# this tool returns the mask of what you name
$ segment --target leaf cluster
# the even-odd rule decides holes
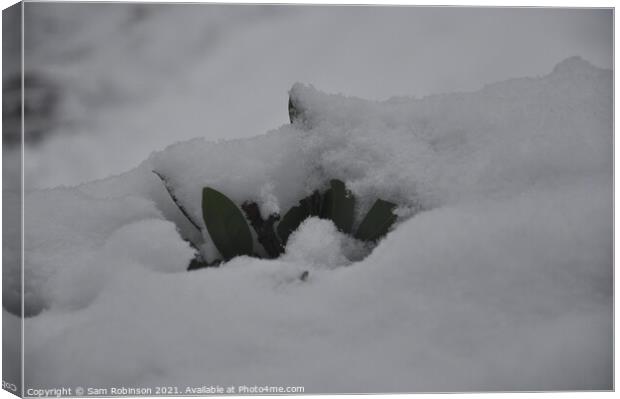
[[[397,205],[378,198],[353,233],[356,198],[340,179],[331,179],[329,188],[322,193],[317,190],[302,199],[281,217],[276,213],[269,215],[266,220],[261,215],[258,205],[251,201],[246,201],[239,207],[227,196],[211,187],[204,187],[202,193],[202,213],[204,224],[214,244],[222,256],[221,260],[206,263],[199,254],[190,262],[188,270],[217,266],[223,261],[227,261],[238,256],[247,256],[277,258],[283,253],[290,236],[306,218],[315,217],[331,220],[340,231],[362,241],[375,242],[381,239],[389,230],[398,217],[393,212]],[[192,220],[187,211],[179,202],[171,186],[162,174],[155,172],[163,182],[168,193],[183,215],[195,226],[200,229],[198,223]],[[259,243],[263,247],[264,257],[255,251],[251,225]]]

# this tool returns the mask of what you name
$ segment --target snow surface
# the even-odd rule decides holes
[[[37,315],[25,321],[25,365],[27,386],[140,386],[224,384],[302,385],[307,393],[488,390],[612,389],[612,71],[600,69],[579,58],[569,58],[544,77],[515,79],[490,85],[478,91],[376,102],[325,93],[298,83],[290,91],[306,119],[251,138],[214,142],[199,138],[176,144],[153,154],[132,172],[71,188],[31,191],[25,198],[26,307]],[[288,209],[313,190],[325,188],[330,178],[341,178],[358,198],[357,222],[377,196],[399,204],[397,225],[366,258],[359,260],[360,249],[325,221],[310,218],[293,234],[285,255],[275,261],[238,257],[219,268],[184,271],[194,252],[182,237],[207,243],[200,248],[208,259],[218,256],[205,230],[199,233],[180,214],[152,169],[166,176],[192,217],[202,223],[199,194],[206,184],[223,192],[236,202],[257,200],[263,211]],[[4,292],[15,304],[18,286]],[[311,271],[306,282],[298,278],[304,270]],[[11,283],[11,270],[4,270],[4,278]]]

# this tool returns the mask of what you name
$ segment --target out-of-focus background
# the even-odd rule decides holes
[[[438,93],[474,90],[493,82],[515,77],[546,75],[558,61],[577,54],[597,66],[612,68],[613,13],[603,10],[386,7],[162,4],[25,3],[25,44],[26,122],[25,183],[27,189],[72,185],[117,174],[135,167],[152,152],[188,138],[229,139],[260,135],[287,122],[287,92],[295,81],[309,83],[324,91],[381,100],[396,96],[420,97]],[[18,62],[3,71],[4,119],[18,118],[17,107],[10,105],[20,75]],[[4,141],[17,150],[19,131],[6,126]]]

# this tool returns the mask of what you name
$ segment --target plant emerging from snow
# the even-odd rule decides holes
[[[204,187],[202,191],[202,216],[209,236],[222,257],[210,262],[204,259],[197,247],[196,255],[187,268],[191,270],[218,265],[237,256],[265,257],[271,259],[277,258],[284,253],[290,235],[297,230],[305,220],[313,217],[332,221],[339,232],[365,243],[375,243],[386,234],[398,217],[393,213],[396,204],[378,198],[360,223],[355,232],[353,232],[356,199],[342,180],[332,179],[327,190],[323,192],[315,190],[308,196],[302,199],[281,217],[277,211],[272,213],[265,219],[261,214],[259,205],[252,201],[246,201],[241,204],[240,208],[227,196],[211,187]],[[307,129],[313,125],[312,119],[303,105],[291,93],[288,104],[288,111],[291,124]],[[201,224],[195,221],[176,196],[173,188],[166,177],[157,171],[152,171],[161,179],[173,202],[193,226],[202,233]],[[253,237],[249,225],[254,231],[258,242],[264,250],[264,256],[255,250]]]
[[[254,248],[253,237],[249,227],[251,225],[259,242],[263,248],[267,258],[274,259],[283,254],[290,235],[308,218],[317,217],[321,219],[331,220],[340,232],[364,242],[376,242],[386,234],[397,218],[393,211],[397,205],[378,198],[363,219],[353,234],[355,197],[342,181],[332,178],[329,188],[323,192],[316,190],[310,195],[302,199],[281,218],[279,213],[273,213],[264,219],[256,202],[246,201],[242,204],[240,210],[234,202],[222,193],[210,187],[204,187],[202,193],[202,211],[204,223],[211,239],[223,258],[208,263],[197,253],[195,258],[191,261],[188,270],[217,266],[223,261],[227,261],[237,256],[263,257]],[[163,182],[173,202],[192,225],[201,230],[200,224],[194,221],[175,195],[172,187],[163,175],[153,171]]]

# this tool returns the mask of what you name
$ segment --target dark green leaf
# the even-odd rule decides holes
[[[396,208],[396,204],[384,200],[378,199],[374,204],[361,223],[355,235],[355,238],[365,241],[376,241],[383,237],[389,230],[398,217],[391,212]]]
[[[286,245],[288,238],[293,231],[295,231],[304,220],[312,216],[320,216],[322,203],[322,198],[318,190],[315,190],[312,194],[300,200],[298,205],[291,208],[282,218],[277,228],[277,232],[283,245]]]
[[[303,221],[308,218],[314,216],[319,216],[321,213],[322,199],[318,190],[315,190],[312,194],[300,200],[298,205],[291,208],[284,216],[278,225],[277,232],[283,245],[285,245],[291,233],[296,230]]]
[[[295,126],[304,130],[307,130],[312,128],[310,113],[308,109],[304,106],[303,102],[299,100],[298,94],[294,88],[289,92],[288,111],[290,123],[295,125]]]
[[[291,96],[289,96],[288,106],[288,110],[290,122],[291,124],[295,122],[300,116],[300,114]]]
[[[321,218],[331,219],[339,230],[345,233],[349,234],[352,228],[354,216],[354,211],[355,199],[352,193],[346,189],[345,185],[342,181],[335,179],[330,182],[331,188],[327,190],[324,196],[323,206],[321,212]]]
[[[241,206],[252,227],[256,233],[258,242],[262,245],[269,258],[275,258],[285,251],[274,230],[274,223],[280,219],[280,215],[276,213],[272,214],[265,220],[262,218],[258,204],[252,201],[246,201]]]
[[[321,196],[318,190],[315,190],[310,196],[306,197],[299,201],[300,206],[304,207],[309,216],[306,217],[315,216],[319,216],[321,212],[322,200]]]
[[[203,216],[208,232],[214,243],[226,261],[236,256],[253,254],[253,241],[251,233],[247,223],[241,212],[233,202],[223,194],[207,186],[203,190],[202,204]]]
[[[308,209],[304,206],[300,204],[300,205],[292,207],[282,218],[277,228],[277,233],[280,238],[281,242],[285,245],[291,233],[296,230],[303,220],[309,217],[309,213]]]
[[[323,202],[321,206],[320,217],[320,218],[325,219],[331,219],[331,211],[332,207],[333,197],[332,189],[330,188],[331,189],[327,189],[323,195]]]
[[[197,257],[194,257],[190,262],[187,268],[188,271],[197,270],[204,268],[213,267],[218,267],[221,262],[222,261],[218,259],[210,263],[205,261],[201,258]]]

